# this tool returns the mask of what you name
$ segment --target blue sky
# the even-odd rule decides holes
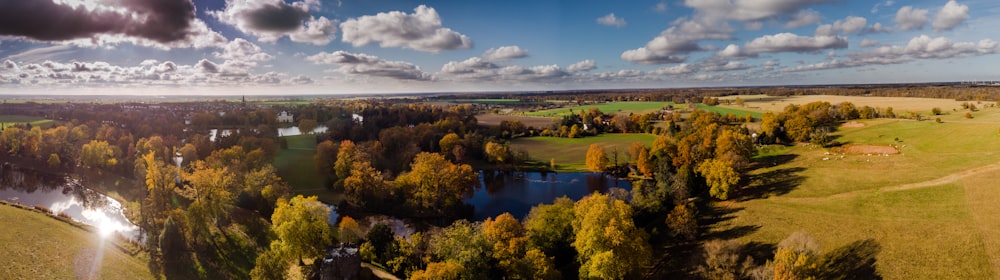
[[[989,0],[914,1],[780,0],[503,1],[291,0],[10,0],[0,2],[0,93],[129,94],[310,94],[577,89],[916,82],[1000,80],[997,52],[1000,48],[1000,2]]]

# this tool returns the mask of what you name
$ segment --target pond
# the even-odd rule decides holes
[[[74,220],[93,226],[104,236],[116,232],[129,239],[138,240],[141,236],[139,228],[124,216],[121,203],[112,198],[82,186],[79,180],[40,172],[3,163],[0,167],[0,200],[31,206],[37,205],[48,208],[55,214],[64,213]]]
[[[481,171],[479,177],[483,186],[463,201],[475,208],[473,216],[474,220],[484,220],[489,217],[494,217],[508,211],[516,218],[521,219],[525,217],[533,206],[543,203],[552,203],[556,198],[565,196],[575,201],[595,191],[605,193],[614,188],[620,188],[631,192],[631,182],[598,173],[561,173]]]

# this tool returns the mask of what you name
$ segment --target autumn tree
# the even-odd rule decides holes
[[[358,224],[354,219],[349,216],[343,216],[338,224],[339,236],[340,241],[348,243],[356,243],[359,241],[361,234],[360,226]]]
[[[472,190],[478,184],[478,175],[468,164],[455,164],[445,159],[442,155],[435,153],[420,153],[415,157],[411,167],[411,171],[399,176],[396,181],[396,185],[405,192],[412,194],[412,201],[422,208],[440,212],[462,204],[462,195]]]
[[[105,141],[92,140],[88,143],[83,145],[81,149],[81,155],[80,153],[81,162],[84,166],[100,168],[101,167],[112,167],[118,164],[117,155],[117,151]]]
[[[261,280],[284,279],[288,278],[286,275],[291,265],[290,257],[284,250],[284,243],[280,240],[275,240],[270,243],[270,247],[265,251],[257,256],[254,267],[250,272],[250,278],[256,280]]]
[[[698,166],[697,171],[704,177],[706,182],[710,188],[710,195],[715,198],[722,200],[727,200],[732,187],[736,185],[740,179],[740,175],[731,162],[720,159],[711,159],[704,162]]]
[[[452,262],[432,262],[434,263],[429,263],[426,269],[414,272],[410,277],[411,280],[453,280],[466,279],[462,277],[466,271],[465,267],[460,264]]]
[[[327,206],[318,201],[316,196],[305,197],[298,195],[288,200],[279,200],[277,208],[271,217],[273,229],[280,241],[281,250],[289,255],[299,259],[317,257],[322,255],[326,246],[332,245],[331,230],[327,222],[330,210]]]
[[[492,250],[493,246],[488,242],[483,234],[481,223],[472,223],[464,220],[460,220],[441,230],[439,234],[432,239],[431,244],[432,260],[438,262],[450,262],[458,264],[466,269],[462,274],[462,279],[488,279],[492,268],[491,262]]]
[[[532,207],[523,225],[529,240],[532,247],[541,249],[546,255],[556,255],[568,249],[574,237],[572,223],[575,217],[574,206],[574,202],[570,199],[564,196],[558,198],[551,204],[540,204]]]
[[[315,119],[300,119],[298,123],[298,126],[299,130],[303,135],[308,134],[312,134],[313,130],[319,125]]]
[[[694,240],[697,236],[698,226],[696,218],[694,214],[694,210],[686,205],[682,204],[678,204],[674,208],[667,216],[666,223],[671,232],[674,236],[682,238],[686,240]]]
[[[336,160],[334,164],[335,175],[341,179],[347,178],[351,175],[351,171],[355,162],[361,161],[361,157],[358,149],[354,142],[347,140],[341,141],[341,143],[337,153]]]
[[[773,143],[778,139],[780,130],[781,123],[780,122],[775,114],[770,112],[766,112],[768,113],[764,113],[761,119],[761,124],[760,128],[761,132],[758,137],[762,143],[768,144]]]
[[[438,144],[440,148],[441,153],[453,160],[460,160],[453,152],[458,146],[462,145],[462,139],[455,133],[449,133],[442,137]]]
[[[487,157],[491,162],[498,163],[506,163],[510,158],[510,151],[509,146],[493,142],[487,142],[485,146],[485,152]]]
[[[638,160],[640,151],[644,150],[646,149],[645,145],[640,142],[635,142],[631,143],[628,149],[629,161],[631,164],[636,165]]]
[[[610,162],[602,146],[596,143],[590,145],[587,151],[586,158],[586,165],[589,170],[593,172],[604,172],[607,168]]]
[[[654,165],[651,158],[649,154],[645,148],[640,150],[640,151],[637,157],[637,168],[639,172],[642,176],[649,177],[653,175],[653,171]]]
[[[706,262],[697,268],[698,273],[705,279],[750,279],[754,272],[754,265],[753,258],[742,254],[743,247],[737,240],[713,240],[703,244],[703,257]]]
[[[772,263],[774,271],[774,280],[810,279],[817,271],[819,245],[813,238],[803,231],[793,233],[788,237],[780,242]]]
[[[493,244],[493,258],[498,262],[498,266],[510,277],[524,279],[558,279],[558,273],[555,269],[551,259],[538,249],[528,247],[529,240],[521,223],[509,213],[504,213],[495,218],[489,218],[482,223],[483,233],[487,242]]]
[[[327,176],[329,179],[337,174],[334,168],[337,158],[339,148],[337,144],[330,140],[326,140],[318,144],[316,148],[316,152],[314,156],[314,160],[318,173]]]
[[[577,251],[580,265],[579,274],[580,278],[623,279],[637,276],[637,272],[651,260],[651,250],[646,240],[646,233],[636,227],[632,219],[632,207],[622,200],[615,199],[603,194],[595,193],[580,200],[574,206],[575,216],[573,223],[575,238],[572,244]]]
[[[370,163],[366,161],[354,162],[352,167],[349,171],[349,175],[343,181],[343,185],[346,197],[348,202],[359,207],[363,207],[372,202],[378,202],[388,197],[387,191],[389,188],[389,183],[385,181],[381,172],[372,167]]]

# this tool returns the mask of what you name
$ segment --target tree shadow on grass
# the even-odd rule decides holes
[[[747,179],[747,187],[738,190],[734,198],[739,202],[755,199],[766,198],[771,196],[782,195],[786,194],[803,182],[805,178],[799,174],[807,169],[800,167],[791,167],[772,170],[764,173],[749,176]]]
[[[881,275],[877,272],[875,264],[877,256],[881,249],[880,245],[873,238],[856,241],[825,254],[819,266],[819,275],[818,279],[882,279]]]

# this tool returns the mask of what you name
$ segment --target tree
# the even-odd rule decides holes
[[[752,257],[741,257],[742,246],[735,240],[712,240],[703,245],[705,263],[697,268],[698,272],[706,279],[750,279],[754,263]]]
[[[337,158],[339,147],[333,141],[327,140],[318,144],[316,148],[316,153],[314,156],[314,160],[318,173],[326,176],[329,178],[336,175],[334,167],[337,161],[338,157]]]
[[[573,201],[564,196],[558,198],[551,204],[542,204],[532,207],[524,223],[524,227],[529,240],[532,247],[540,249],[548,255],[555,255],[564,249],[568,247],[574,237],[572,223],[575,215]]]
[[[347,201],[352,204],[360,207],[364,207],[371,201],[377,202],[387,198],[385,192],[389,187],[381,172],[372,167],[370,163],[366,161],[353,162],[353,166],[349,171],[349,175],[343,181],[343,185]]]
[[[335,175],[342,180],[350,176],[353,165],[361,159],[359,152],[354,142],[347,140],[343,140],[340,145],[334,165]]]
[[[441,230],[440,234],[434,237],[431,242],[432,259],[436,261],[450,262],[458,264],[464,267],[463,279],[488,279],[492,268],[492,245],[486,240],[480,223],[471,223],[464,220],[460,220]]]
[[[781,124],[775,115],[771,112],[767,112],[762,116],[760,130],[761,128],[761,135],[758,136],[761,142],[766,144],[773,143],[780,136],[778,135]]]
[[[417,155],[411,165],[411,171],[400,176],[396,179],[396,184],[412,195],[412,201],[416,202],[418,206],[427,209],[435,210],[440,212],[462,204],[462,195],[473,190],[478,183],[478,175],[470,165],[464,164],[457,165],[447,160],[441,154],[424,152]]]
[[[583,279],[593,278],[610,279],[624,279],[630,276],[635,277],[640,268],[648,263],[651,258],[651,250],[646,240],[646,233],[636,227],[632,219],[632,208],[622,200],[615,199],[603,194],[595,193],[580,200],[574,206],[575,216],[573,223],[575,238],[572,244],[577,251],[580,264],[579,276]]]
[[[674,236],[683,238],[686,240],[694,240],[697,235],[698,226],[697,221],[692,209],[682,204],[678,204],[674,208],[667,216],[666,223]]]
[[[340,241],[353,244],[357,243],[359,241],[361,233],[360,231],[360,227],[356,221],[352,218],[348,216],[343,216],[338,226]]]
[[[642,176],[649,177],[653,175],[653,164],[649,154],[644,147],[639,153],[637,159],[637,167],[639,172]]]
[[[463,140],[455,133],[449,133],[442,137],[440,141],[439,140],[439,145],[441,152],[447,156],[451,156],[451,160],[460,160],[453,153],[456,147],[462,145]]]
[[[388,253],[394,244],[394,234],[392,230],[388,225],[379,223],[370,228],[366,236],[367,243],[370,244],[376,260],[380,262],[385,262],[388,258]]]
[[[803,231],[793,233],[788,237],[780,242],[772,263],[774,270],[774,280],[807,279],[813,278],[817,271],[818,257],[819,248],[818,244],[813,238]]]
[[[432,262],[434,263],[429,263],[426,269],[414,272],[410,277],[411,280],[429,280],[433,279],[438,280],[453,280],[464,279],[461,275],[465,274],[466,269],[460,264],[452,262]]]
[[[509,160],[510,156],[510,151],[508,146],[502,144],[496,143],[491,141],[486,143],[485,148],[485,152],[489,160],[489,161],[497,163],[505,163]]]
[[[698,166],[697,170],[705,179],[710,188],[710,195],[721,200],[727,200],[729,197],[729,193],[732,187],[738,183],[740,179],[740,175],[734,167],[732,162],[719,159],[711,159],[704,162]]]
[[[567,137],[570,138],[578,138],[580,135],[580,128],[578,124],[573,124],[570,129]]]
[[[805,142],[809,140],[809,136],[814,128],[812,123],[809,118],[803,115],[796,115],[790,119],[785,122],[786,133],[789,138],[794,141],[799,142]]]
[[[972,119],[973,117],[973,116],[970,112],[966,112],[964,116],[967,119]]]
[[[640,151],[645,150],[645,145],[640,142],[634,142],[629,146],[628,151],[629,159],[630,163],[634,164],[638,164],[637,163],[639,156]]]
[[[935,108],[932,108],[932,114],[935,115],[941,115],[942,113],[942,112],[941,108],[937,107],[933,107]]]
[[[255,261],[255,265],[250,274],[251,279],[258,280],[287,279],[286,275],[291,265],[288,255],[283,251],[283,242],[279,240],[276,240],[271,242],[269,249],[258,255]]]
[[[183,179],[188,183],[187,187],[194,191],[194,202],[188,207],[200,207],[200,210],[204,210],[208,217],[215,220],[227,212],[236,196],[236,175],[227,167],[212,167],[205,161],[197,161],[194,165],[193,170],[189,173],[186,172],[182,174]]]
[[[316,196],[305,197],[298,195],[288,200],[282,199],[278,201],[277,207],[271,218],[273,229],[281,243],[281,250],[289,255],[299,259],[317,257],[322,255],[326,246],[332,245],[331,230],[327,222],[330,210],[327,206],[318,201]]]
[[[58,154],[53,153],[49,155],[47,162],[48,166],[54,168],[59,166],[60,164],[61,166],[61,161],[58,155]]]
[[[90,142],[82,146],[80,157],[81,157],[81,162],[84,166],[91,167],[108,167],[117,165],[118,162],[116,156],[115,150],[105,141],[91,140]]]
[[[298,123],[298,127],[300,132],[305,135],[306,134],[312,134],[313,130],[319,125],[315,119],[300,119]]]
[[[590,145],[587,152],[586,157],[586,165],[590,171],[595,172],[604,172],[610,163],[610,162],[604,150],[600,145],[595,143]]]
[[[495,218],[489,218],[482,223],[483,233],[487,242],[493,244],[493,258],[497,261],[498,265],[508,277],[523,279],[554,279],[558,276],[551,259],[538,249],[528,249],[529,241],[524,228],[510,213],[504,213]]]

